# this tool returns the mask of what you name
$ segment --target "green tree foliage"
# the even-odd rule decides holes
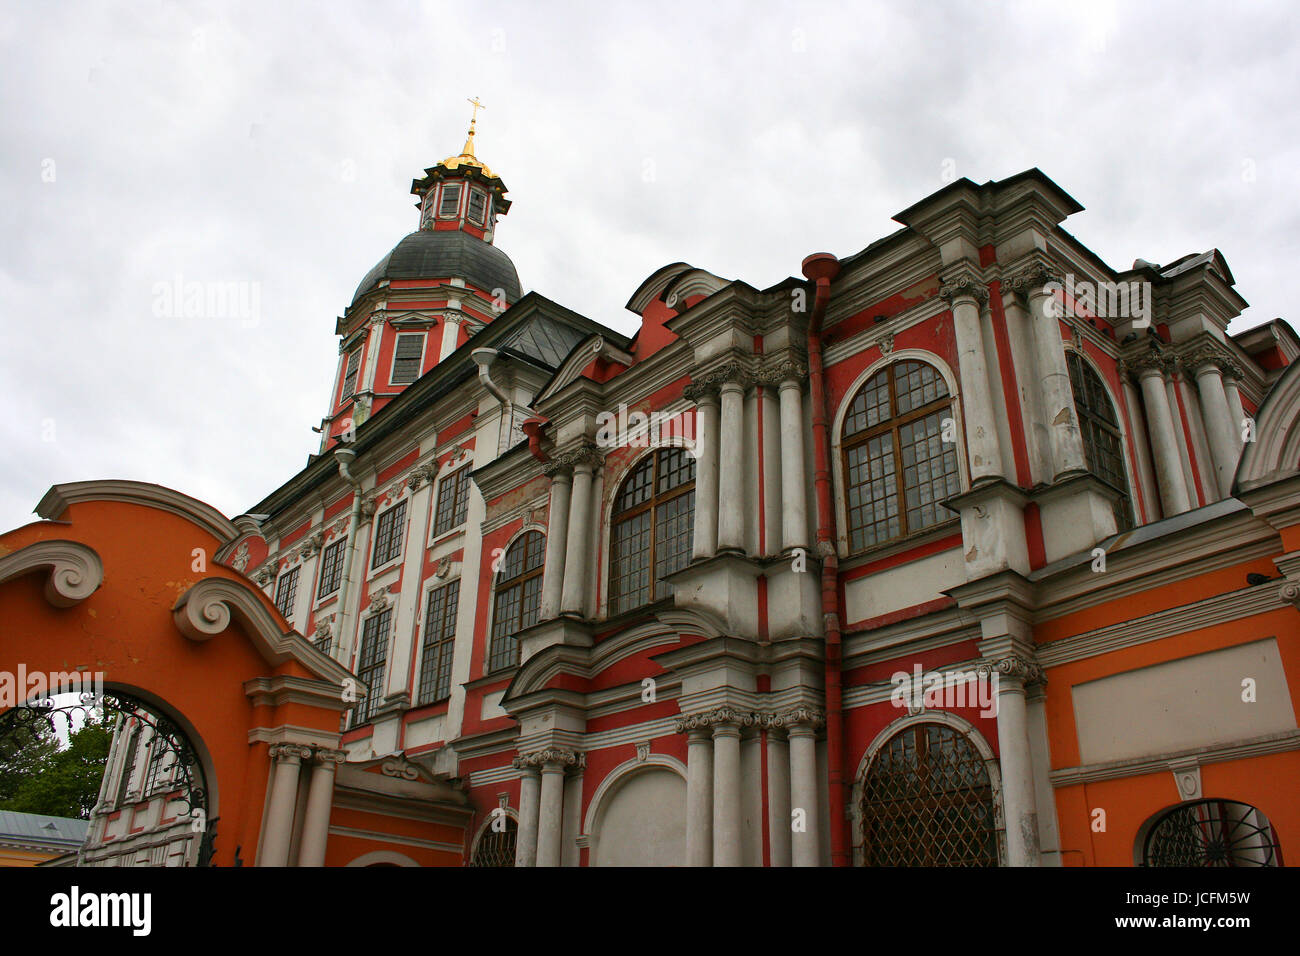
[[[114,721],[113,715],[92,711],[84,724],[66,736],[66,744],[45,720],[6,723],[0,719],[0,809],[65,817],[88,819],[97,799],[107,759]]]

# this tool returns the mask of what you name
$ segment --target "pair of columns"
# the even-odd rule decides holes
[[[963,397],[963,411],[966,422],[966,440],[972,486],[982,480],[1003,477],[1002,455],[994,409],[987,356],[997,351],[986,350],[981,321],[982,312],[989,299],[988,289],[976,275],[957,275],[945,280],[938,294],[950,303]]]
[[[551,481],[544,578],[540,606],[540,620],[550,620],[564,613],[586,618],[590,570],[590,517],[592,513],[595,473],[603,460],[594,446],[584,446],[576,450],[555,456],[545,470]]]
[[[264,835],[258,861],[259,866],[288,866],[296,812],[301,772],[305,762],[311,769],[297,862],[299,866],[324,866],[336,768],[346,757],[346,752],[292,743],[281,743],[270,746],[269,753],[273,762],[270,797],[263,823]]]
[[[522,771],[515,865],[521,867],[532,866],[559,867],[562,862],[562,843],[565,775],[570,767],[585,767],[585,754],[561,748],[548,748],[520,755],[512,764]]]
[[[1027,711],[1027,686],[1043,682],[1042,668],[1029,657],[1010,655],[983,665],[978,669],[982,678],[997,677],[997,726],[1003,805],[1008,865],[1013,866],[1040,866],[1039,832]]]
[[[807,500],[808,475],[805,467],[804,440],[803,384],[808,370],[795,362],[785,362],[756,374],[734,361],[701,376],[685,389],[684,396],[695,403],[695,443],[696,471],[693,559],[711,558],[719,552],[742,553],[746,552],[746,460],[744,444],[747,426],[744,398],[749,387],[778,389],[780,467],[771,471],[774,478],[779,476],[780,488],[767,487],[767,495],[780,495],[780,546],[783,553],[810,545]],[[760,480],[767,478],[768,469],[759,466]],[[774,537],[779,529],[769,526],[768,536]]]
[[[1192,370],[1197,383],[1202,417],[1212,456],[1220,497],[1229,497],[1242,447],[1242,432],[1245,417],[1237,384],[1241,371],[1212,347],[1202,346],[1183,358],[1184,366]]]
[[[676,732],[688,734],[686,833],[687,866],[743,866],[741,742],[744,729],[758,726],[768,731],[769,830],[772,865],[818,866],[820,862],[820,807],[816,755],[817,728],[824,723],[824,715],[805,707],[779,714],[757,714],[724,707],[678,719]]]

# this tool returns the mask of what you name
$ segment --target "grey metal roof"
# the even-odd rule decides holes
[[[31,842],[78,847],[84,842],[89,826],[89,821],[78,819],[0,810],[0,842],[9,841]]]
[[[573,327],[548,316],[539,314],[531,317],[497,348],[520,352],[536,359],[553,368],[559,366],[577,344],[590,336],[590,332]]]
[[[519,279],[513,263],[505,253],[493,245],[460,230],[421,230],[407,235],[365,276],[354,294],[353,303],[384,279],[427,279],[459,277],[486,291],[504,288],[507,301],[513,303],[521,296]]]

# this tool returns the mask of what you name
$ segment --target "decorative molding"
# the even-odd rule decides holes
[[[404,755],[397,755],[384,760],[381,764],[380,769],[383,775],[411,781],[418,780],[422,776],[420,767],[406,759]]]
[[[392,591],[392,584],[383,586],[370,593],[367,613],[372,613],[384,610],[388,608],[395,602],[396,598]]]
[[[223,542],[232,541],[241,534],[236,525],[213,507],[189,496],[156,484],[127,480],[93,480],[54,485],[42,497],[35,510],[40,517],[47,520],[58,520],[63,516],[69,506],[84,501],[116,501],[156,508],[185,518]]]
[[[754,726],[759,719],[754,712],[741,711],[728,705],[695,714],[684,716],[675,720],[676,733],[680,734],[693,730],[715,727],[721,725],[732,725],[742,727]]]
[[[49,570],[44,591],[46,600],[55,607],[66,608],[78,604],[96,591],[103,582],[104,572],[102,561],[97,553],[90,547],[77,542],[64,540],[53,540],[34,543],[0,558],[0,584],[34,571]]]
[[[1000,678],[1026,685],[1046,682],[1042,666],[1035,660],[1016,655],[1011,655],[981,664],[975,669],[981,679],[988,679],[995,671]]]
[[[808,370],[806,366],[800,363],[792,361],[784,361],[760,370],[755,377],[757,384],[771,386],[779,386],[786,383],[791,383],[801,386],[808,376]]]
[[[1055,267],[1039,260],[1027,266],[1014,276],[1002,279],[1001,286],[1003,290],[1024,295],[1029,295],[1041,291],[1051,283],[1062,285],[1064,280],[1062,275]]]
[[[1105,763],[1054,770],[1049,773],[1051,784],[1056,789],[1098,781],[1129,777],[1170,771],[1172,764],[1182,764],[1193,760],[1200,768],[1208,764],[1300,750],[1300,729],[1250,738],[1236,742]]]
[[[518,755],[512,762],[512,766],[518,768],[541,768],[549,764],[558,764],[565,767],[585,768],[586,753],[555,747]]]
[[[295,760],[302,761],[310,758],[313,752],[310,746],[294,743],[277,743],[270,746],[267,751],[274,762],[289,762]]]
[[[981,308],[989,301],[989,293],[987,288],[976,276],[967,274],[959,274],[943,280],[943,284],[939,288],[938,295],[954,306],[958,299],[965,297],[974,298]]]
[[[650,753],[651,741],[644,741],[636,744],[636,760],[641,763],[645,763]]]
[[[888,333],[880,339],[878,344],[883,356],[889,356],[892,352],[894,348],[895,337],[893,333]]]
[[[231,566],[236,570],[243,573],[247,567],[250,557],[247,540],[240,542],[231,560]]]
[[[791,709],[779,712],[755,713],[755,718],[758,725],[766,729],[779,729],[800,726],[806,726],[815,730],[825,724],[826,717],[824,712],[805,706],[798,706]]]

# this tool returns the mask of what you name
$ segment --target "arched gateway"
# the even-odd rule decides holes
[[[241,575],[214,560],[220,545],[236,535],[236,527],[208,505],[157,485],[109,480],[54,486],[36,509],[44,519],[0,535],[0,672],[18,693],[0,702],[4,726],[42,715],[27,706],[50,691],[99,685],[133,737],[126,756],[107,771],[87,844],[104,863],[210,863],[226,866],[324,862],[335,774],[340,758],[339,729],[350,673],[290,629],[268,599]],[[132,839],[143,849],[113,857],[112,845]],[[186,828],[206,836],[200,848],[183,837]],[[306,801],[299,796],[301,778],[308,777]],[[59,708],[76,699],[63,695],[53,701]]]

